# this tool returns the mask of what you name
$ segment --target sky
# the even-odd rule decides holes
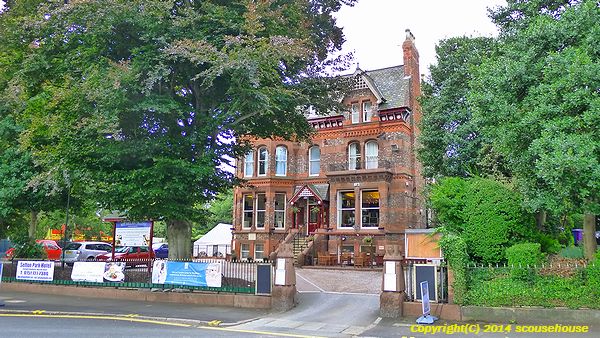
[[[406,37],[405,30],[409,28],[415,37],[415,43],[420,55],[420,73],[429,75],[428,66],[435,62],[435,45],[442,39],[463,35],[476,36],[494,36],[498,34],[496,28],[487,16],[487,7],[495,7],[506,4],[506,0],[359,0],[354,7],[345,6],[336,14],[338,26],[343,28],[346,39],[343,52],[354,52],[354,58],[363,70],[370,70],[403,64],[402,55],[402,44]],[[355,65],[350,69],[354,71]]]

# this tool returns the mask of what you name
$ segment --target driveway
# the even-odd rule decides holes
[[[381,291],[382,277],[382,271],[378,270],[366,270],[349,268],[347,269],[328,269],[306,268],[296,268],[296,285],[298,292],[314,292],[337,293],[364,294],[379,295]]]

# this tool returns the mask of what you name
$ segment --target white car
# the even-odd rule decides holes
[[[112,247],[110,244],[102,242],[71,242],[66,245],[63,249],[64,253],[64,259],[67,264],[70,265],[77,261],[91,261],[95,260],[98,255],[105,254],[112,251]]]

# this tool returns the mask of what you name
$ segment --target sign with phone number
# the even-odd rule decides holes
[[[47,281],[52,281],[54,272],[54,262],[44,261],[19,261],[17,266],[16,277],[17,280],[24,280]]]

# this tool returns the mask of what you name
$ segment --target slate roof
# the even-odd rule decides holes
[[[329,184],[303,184],[305,185],[301,185],[295,186],[294,194],[291,196],[295,196],[302,189],[306,186],[311,187],[309,188],[317,194],[318,194],[320,199],[324,201],[328,201],[329,199]]]
[[[410,78],[405,77],[403,65],[372,70],[364,71],[358,68],[353,74],[345,75],[347,77],[356,76],[359,74],[363,75],[369,83],[375,86],[376,96],[382,96],[382,101],[378,106],[378,111],[396,108],[407,107],[409,104],[409,94]],[[313,110],[309,109],[305,114],[306,118],[310,119],[319,117],[340,115],[342,112],[331,112],[327,114],[318,114]]]
[[[368,71],[364,73],[371,78],[385,100],[379,106],[379,110],[384,110],[409,106],[408,105],[409,99],[409,78],[405,78],[404,71],[404,65],[385,68]]]

